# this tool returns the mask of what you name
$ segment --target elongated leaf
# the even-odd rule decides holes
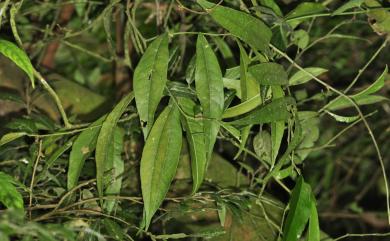
[[[272,144],[271,161],[271,166],[273,167],[276,161],[276,158],[279,152],[284,133],[285,125],[285,121],[279,121],[275,122],[271,122],[271,140]],[[283,89],[279,86],[273,86],[272,89],[273,95],[272,99],[275,100],[284,97],[284,93]]]
[[[248,73],[248,67],[250,63],[250,59],[245,50],[239,41],[237,41],[240,51],[240,78],[241,96],[242,94],[241,102],[244,102],[253,97],[258,96],[255,100],[261,101],[257,104],[259,105],[263,102],[259,95],[260,93],[260,86],[253,77],[253,76]],[[236,160],[244,149],[252,127],[252,125],[248,125],[241,130],[241,140],[240,147],[237,153],[234,158]],[[239,113],[239,107],[234,108],[236,109],[225,110],[224,116],[226,113],[228,117],[230,113]]]
[[[103,196],[103,191],[105,187],[104,184],[103,179],[106,163],[110,161],[110,154],[109,150],[111,141],[113,143],[114,130],[116,126],[119,119],[122,115],[134,97],[134,94],[131,92],[121,100],[107,117],[103,123],[97,140],[95,157],[96,161],[96,174],[97,186],[98,192],[100,197]]]
[[[260,51],[263,51],[268,48],[272,35],[271,30],[260,20],[246,13],[226,7],[214,4],[204,0],[197,0],[198,3],[205,9],[209,11],[209,13],[214,20],[224,28],[226,29],[231,33],[250,45],[254,48]]]
[[[113,141],[109,145],[109,150],[108,150],[110,157],[108,161],[105,166],[105,173],[109,173],[109,175],[106,175],[104,182],[107,187],[105,190],[105,195],[116,195],[120,194],[120,192],[122,185],[122,177],[124,170],[124,162],[121,155],[123,148],[123,144],[124,130],[118,127],[116,127],[114,131]],[[118,200],[106,200],[104,204],[104,208],[110,213],[113,209]]]
[[[340,122],[349,123],[353,122],[359,119],[359,116],[341,116],[328,111],[326,111],[326,113],[333,117],[336,121]]]
[[[262,100],[259,93],[246,101],[242,103],[235,106],[229,108],[225,110],[224,115],[223,113],[223,118],[229,118],[241,115],[247,113],[252,110],[253,110],[260,105],[261,105],[262,101]]]
[[[212,39],[215,43],[223,57],[228,66],[234,66],[236,65],[233,53],[228,44],[222,38],[218,36],[216,36],[212,37]]]
[[[327,72],[327,70],[322,68],[316,67],[309,67],[304,69],[305,71],[302,71],[300,70],[291,76],[288,82],[289,82],[289,86],[292,86],[302,84],[307,82],[311,80],[313,78],[305,72],[306,71],[308,72],[315,76],[318,76],[326,72]]]
[[[140,119],[143,125],[144,138],[146,139],[154,121],[154,115],[158,105],[163,95],[164,88],[167,81],[167,74],[169,58],[168,41],[167,33],[155,39],[150,45],[145,52],[137,66],[134,73],[134,78],[133,82],[134,86],[134,91],[137,109],[139,113]]]
[[[192,173],[193,185],[192,193],[195,193],[199,188],[203,181],[205,175],[207,164],[206,150],[205,141],[205,135],[203,131],[204,127],[204,122],[202,118],[197,118],[195,108],[196,110],[196,104],[191,100],[187,98],[179,98],[179,103],[184,112],[188,115],[186,116],[182,116],[182,121],[184,128],[186,132],[186,137],[189,145],[191,160],[191,169]]]
[[[144,213],[142,226],[147,230],[150,224],[152,218],[164,199],[169,188],[176,171],[179,159],[182,143],[182,133],[180,123],[180,117],[178,109],[174,105],[170,104],[160,115],[153,126],[145,144],[142,155],[140,168],[142,195],[144,202]]]
[[[289,204],[290,208],[283,231],[283,241],[298,241],[309,219],[310,215],[312,202],[311,195],[311,189],[309,185],[305,183],[302,177],[299,177],[291,195]]]
[[[268,62],[270,63],[263,63],[252,66],[249,69],[249,71],[259,84],[264,85],[284,85],[288,84],[288,79],[287,74],[283,67],[283,66],[280,65],[276,63]]]
[[[279,98],[274,100],[270,103],[249,113],[245,116],[235,121],[229,122],[229,124],[236,125],[262,124],[275,122],[280,121],[286,121],[290,115],[287,106],[295,103],[294,99],[290,97],[286,97],[284,98]]]
[[[369,96],[364,96],[352,97],[352,98],[359,106],[364,105],[368,105],[380,102],[385,100],[389,101],[389,99],[385,97],[377,95],[367,95]],[[328,106],[327,109],[332,111],[351,107],[353,106],[351,102],[347,99],[342,97],[336,100],[331,102]]]
[[[17,190],[13,183],[14,183],[14,181],[12,177],[3,172],[0,172],[0,201],[5,207],[10,208],[20,209],[23,210],[24,208],[24,204],[23,199],[21,195]]]
[[[30,60],[25,52],[13,43],[2,39],[0,39],[0,53],[2,54],[11,60],[28,75],[29,78],[34,89],[35,86],[34,77],[34,69],[30,61]]]
[[[308,232],[307,235],[307,241],[320,241],[321,238],[320,231],[318,216],[318,212],[317,211],[315,198],[313,194],[312,193],[311,204],[310,215]]]
[[[295,119],[295,126],[292,138],[286,150],[283,154],[279,159],[272,171],[264,178],[264,180],[268,180],[272,177],[276,177],[280,174],[279,172],[286,163],[290,155],[298,146],[301,142],[302,138],[302,128],[300,124],[299,120]]]
[[[219,125],[218,120],[221,119],[224,108],[224,97],[222,75],[217,59],[212,49],[203,35],[199,35],[197,40],[196,49],[196,64],[195,83],[197,95],[203,109],[203,116],[205,119],[204,124],[204,128],[206,151],[206,155],[208,160],[210,159],[219,129]]]
[[[17,139],[26,135],[28,134],[25,132],[14,132],[12,133],[8,133],[2,136],[0,140],[0,146],[4,145]]]
[[[385,68],[385,69],[381,75],[368,87],[362,91],[357,94],[353,95],[352,98],[356,99],[360,97],[366,96],[374,93],[378,91],[383,87],[385,83],[385,79],[388,73],[388,69],[387,64]]]
[[[75,141],[73,145],[70,153],[68,170],[67,177],[67,186],[68,190],[70,190],[77,185],[80,174],[83,167],[86,159],[90,156],[95,149],[97,140],[100,130],[100,126],[103,122],[107,116],[103,116],[93,123],[87,129],[80,133],[80,134]]]
[[[317,13],[322,12],[326,9],[321,3],[309,2],[302,2],[302,3],[297,6],[297,7],[287,14],[286,18],[287,20],[297,18],[304,16],[306,16]]]
[[[348,10],[356,7],[360,7],[364,1],[365,0],[349,0],[349,1],[345,3],[334,11],[333,14],[333,15],[337,15],[342,13]]]

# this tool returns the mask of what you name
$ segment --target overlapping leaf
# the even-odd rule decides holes
[[[137,109],[139,113],[140,119],[143,125],[144,138],[146,139],[154,121],[154,116],[158,105],[163,95],[164,88],[167,81],[167,74],[169,58],[168,41],[168,37],[166,33],[164,35],[157,37],[150,45],[145,52],[135,70],[133,83],[134,87],[134,91]]]
[[[205,141],[204,128],[204,122],[202,118],[196,116],[196,103],[190,99],[186,98],[179,98],[179,103],[186,115],[182,117],[182,121],[186,134],[187,140],[189,145],[191,160],[191,167],[193,182],[193,187],[192,192],[195,193],[199,188],[204,178],[206,170],[207,162]]]
[[[217,59],[211,47],[203,35],[199,35],[196,46],[196,62],[195,83],[197,95],[203,109],[205,142],[207,159],[210,158],[219,129],[219,125],[218,121],[221,119],[224,107],[224,97],[222,75]]]
[[[95,149],[97,140],[100,130],[100,126],[103,122],[106,117],[106,115],[93,123],[85,130],[78,136],[73,145],[70,153],[68,170],[67,177],[67,186],[68,190],[69,190],[76,186],[82,169],[84,165],[85,161],[92,153]]]
[[[252,111],[245,116],[229,123],[235,125],[240,125],[259,124],[270,123],[280,121],[286,121],[290,115],[288,109],[288,105],[292,105],[296,103],[293,98],[289,97],[285,97],[283,98],[279,98],[272,101],[272,102]]]
[[[260,51],[263,51],[267,48],[272,36],[271,30],[260,20],[246,13],[226,7],[214,4],[204,0],[196,0],[204,9],[206,9],[214,20],[224,28],[228,30],[231,33],[250,45],[254,48]]]
[[[118,121],[134,97],[134,93],[130,93],[122,99],[114,108],[104,121],[101,127],[101,129],[97,140],[95,157],[96,161],[96,172],[97,186],[98,192],[100,197],[103,196],[103,191],[105,187],[104,184],[104,174],[106,163],[109,163],[111,158],[110,153],[110,145],[113,141],[114,135],[114,130],[116,126]]]
[[[284,85],[288,84],[288,81],[287,74],[282,65],[275,63],[269,62],[267,63],[263,63],[259,64],[249,67],[249,71],[259,84],[264,85]]]
[[[23,210],[24,208],[24,204],[22,196],[17,190],[13,183],[14,183],[13,178],[10,176],[2,172],[0,172],[0,201],[5,207],[10,208],[20,209]]]
[[[180,117],[178,109],[174,105],[170,104],[160,115],[153,126],[147,139],[143,150],[140,169],[142,194],[144,203],[144,212],[142,225],[147,231],[153,216],[160,206],[164,199],[177,169],[182,143],[182,133],[180,123]]]
[[[290,209],[287,217],[283,231],[283,241],[298,241],[309,219],[311,213],[312,197],[311,189],[309,184],[305,183],[302,177],[299,177],[297,182],[291,195],[289,205]]]

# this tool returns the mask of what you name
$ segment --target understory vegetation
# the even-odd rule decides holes
[[[390,76],[388,72],[390,29],[390,2],[386,0],[319,0],[315,1],[273,0],[105,0],[0,0],[0,241],[17,240],[49,240],[140,240],[287,241],[390,240],[390,204],[388,178],[390,155]]]

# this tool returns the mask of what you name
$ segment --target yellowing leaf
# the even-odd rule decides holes
[[[144,210],[142,227],[147,231],[153,216],[160,206],[164,199],[167,193],[177,168],[182,144],[182,133],[180,123],[180,117],[178,109],[174,105],[170,104],[160,115],[155,122],[147,139],[143,150],[140,169],[142,194],[144,203]]]
[[[12,133],[8,133],[2,136],[0,140],[0,146],[4,145],[17,139],[23,136],[27,135],[27,133],[25,132],[14,132]]]
[[[140,119],[143,125],[144,138],[146,139],[154,121],[154,116],[158,105],[163,95],[164,87],[166,86],[169,57],[168,44],[168,38],[167,33],[155,39],[146,50],[138,64],[134,72],[134,78],[133,82],[134,86],[134,91],[137,109],[139,113]]]

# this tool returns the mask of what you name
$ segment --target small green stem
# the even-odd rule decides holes
[[[72,126],[68,119],[68,118],[61,102],[61,101],[56,93],[43,77],[38,71],[34,71],[34,74],[39,80],[45,89],[48,92],[55,102],[62,118],[64,122],[65,128],[71,128]]]

